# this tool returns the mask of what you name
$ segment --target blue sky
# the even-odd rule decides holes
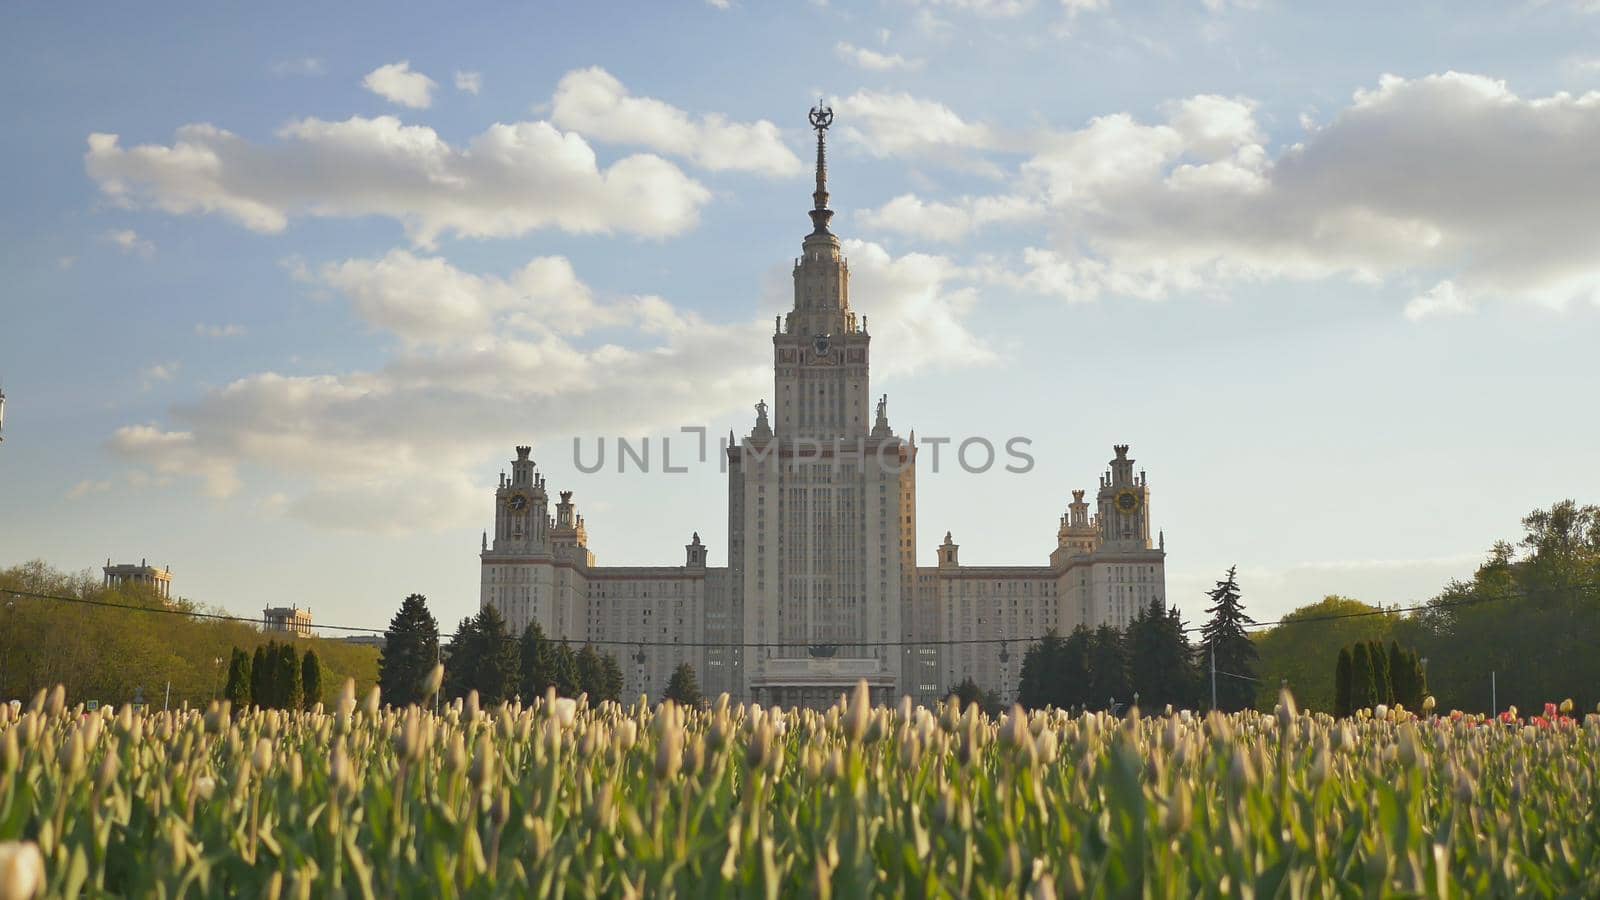
[[[918,524],[923,563],[948,529],[971,563],[1040,564],[1073,488],[1092,488],[1115,443],[1128,442],[1152,481],[1154,523],[1167,534],[1170,596],[1197,618],[1199,591],[1234,562],[1259,619],[1337,592],[1388,604],[1422,599],[1462,575],[1532,507],[1600,497],[1593,349],[1600,344],[1600,167],[1600,8],[1585,2],[1342,5],[1337,13],[1278,3],[1007,0],[879,3],[538,5],[443,11],[370,4],[163,9],[8,6],[0,15],[5,189],[0,211],[0,381],[9,397],[0,464],[0,565],[39,557],[70,570],[144,557],[173,567],[177,592],[242,612],[295,601],[327,623],[383,624],[406,592],[426,592],[447,622],[476,607],[478,533],[492,521],[491,490],[515,443],[532,443],[553,487],[574,489],[601,563],[677,563],[693,529],[725,560],[725,486],[714,464],[681,475],[577,474],[570,441],[749,428],[752,403],[770,393],[768,322],[787,305],[787,267],[808,227],[811,140],[803,114],[822,95],[835,109],[829,184],[854,273],[852,304],[873,322],[875,379],[902,434],[1033,440],[1031,474],[921,473]]]

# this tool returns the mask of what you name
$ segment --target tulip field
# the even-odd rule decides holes
[[[772,710],[718,701],[706,709],[584,704],[561,698],[480,710],[474,698],[433,709],[381,707],[376,692],[360,703],[349,684],[333,710],[311,712],[71,709],[58,691],[0,716],[0,900],[36,896],[433,897],[437,896],[982,897],[1151,896],[1367,897],[1600,896],[1600,715],[1580,720],[1555,708],[1538,717],[1420,716],[1381,708],[1344,721],[1296,712],[1286,694],[1275,714],[1076,716],[1050,710],[989,719],[973,708],[869,708],[862,690],[825,712]]]

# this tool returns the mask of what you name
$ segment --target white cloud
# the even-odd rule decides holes
[[[1035,0],[921,0],[926,6],[943,8],[990,18],[1010,18],[1020,16],[1033,8]]]
[[[197,322],[194,329],[197,336],[212,338],[224,338],[241,336],[247,332],[243,325],[233,324],[209,325]]]
[[[1462,315],[1472,311],[1472,305],[1457,293],[1455,286],[1450,280],[1440,282],[1426,292],[1413,298],[1406,306],[1404,312],[1406,318],[1412,321],[1420,321],[1432,317]]]
[[[350,218],[377,215],[399,220],[415,243],[428,246],[446,231],[461,237],[511,237],[550,227],[577,233],[621,231],[651,237],[674,235],[692,227],[711,194],[670,162],[649,154],[627,156],[603,170],[584,138],[542,122],[497,123],[459,149],[445,142],[433,129],[385,116],[332,122],[306,118],[283,127],[275,144],[255,144],[209,124],[184,125],[171,145],[121,146],[117,134],[90,134],[85,167],[105,195],[125,204],[146,203],[175,214],[218,213],[258,232],[276,233],[295,216]]]
[[[270,68],[272,74],[281,77],[293,76],[310,77],[319,76],[325,73],[325,67],[323,61],[317,58],[308,56],[280,60],[273,63]]]
[[[748,171],[778,177],[798,175],[806,170],[802,162],[783,142],[778,127],[766,119],[750,123],[731,122],[717,113],[695,117],[661,100],[631,95],[620,81],[599,67],[570,71],[559,82],[552,103],[551,122],[601,141],[639,145],[688,159],[704,169]]]
[[[483,486],[470,475],[508,446],[530,440],[530,422],[547,441],[595,433],[631,433],[705,422],[712,416],[746,407],[770,388],[770,318],[726,324],[708,322],[655,296],[597,299],[560,257],[539,258],[503,277],[464,272],[443,260],[398,250],[378,259],[352,259],[311,268],[306,277],[347,300],[365,321],[402,339],[386,362],[368,371],[296,376],[270,372],[248,375],[171,410],[172,426],[141,424],[120,428],[109,441],[113,452],[159,476],[195,476],[213,497],[236,496],[255,472],[275,482],[262,503],[302,520],[334,529],[396,532],[455,527],[481,519]],[[895,258],[875,244],[848,243],[857,295],[870,297],[874,329],[887,346],[876,371],[891,376],[931,365],[964,365],[988,361],[991,352],[964,325],[977,294],[957,283],[964,275],[946,258],[915,253]],[[579,341],[579,334],[606,325],[607,342]]]
[[[411,71],[409,61],[402,61],[381,66],[366,75],[361,83],[366,89],[393,103],[415,109],[426,109],[432,104],[432,92],[438,86],[432,79],[420,73]]]
[[[862,90],[838,103],[839,125],[843,136],[860,144],[874,157],[916,157],[994,170],[994,165],[981,161],[974,162],[971,151],[995,149],[999,142],[998,136],[986,125],[968,122],[948,107],[936,101],[917,98],[905,93],[884,93]]]
[[[157,384],[171,381],[176,377],[182,365],[176,361],[169,361],[150,365],[140,370],[140,376],[142,387],[147,390]]]
[[[1375,89],[1357,92],[1351,104],[1299,143],[1271,156],[1250,100],[1199,96],[1168,107],[1165,122],[1146,125],[1123,113],[1099,117],[1080,130],[1049,136],[1022,169],[1019,193],[1037,192],[1052,210],[1048,225],[1059,241],[1024,251],[1022,271],[991,273],[999,280],[1077,300],[1110,293],[1159,298],[1175,292],[1216,291],[1232,283],[1280,278],[1317,279],[1338,275],[1373,282],[1400,275],[1443,273],[1448,284],[1412,302],[1413,317],[1466,309],[1485,296],[1512,296],[1558,306],[1574,299],[1600,299],[1599,222],[1590,213],[1600,202],[1600,179],[1594,178],[1592,149],[1600,140],[1600,93],[1525,99],[1493,79],[1453,72],[1414,80],[1386,75]]]
[[[108,492],[113,487],[109,480],[92,481],[86,480],[79,482],[67,491],[66,496],[68,500],[77,500],[95,494]]]
[[[57,267],[62,271],[70,270],[75,264],[78,259],[74,256],[62,256],[57,258]]]
[[[113,243],[126,253],[134,254],[147,258],[151,257],[154,253],[156,248],[153,242],[142,238],[132,229],[109,230],[104,237]]]
[[[475,95],[480,93],[482,85],[482,75],[478,72],[458,71],[454,74],[454,83],[457,90]]]
[[[887,54],[856,46],[847,42],[840,42],[835,47],[836,53],[840,59],[863,70],[879,72],[898,71],[913,71],[921,68],[923,64],[922,60],[908,59],[898,54]]]
[[[1044,215],[1044,207],[1037,200],[1022,196],[963,197],[950,204],[925,201],[913,194],[905,194],[896,197],[877,209],[866,209],[857,214],[857,219],[865,226],[933,241],[952,242],[961,240],[974,230],[988,225],[1021,222],[1039,219]]]
[[[719,10],[726,10],[731,8],[733,4],[731,0],[706,0],[707,4]]]

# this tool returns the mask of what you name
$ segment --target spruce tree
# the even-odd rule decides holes
[[[1059,681],[1057,692],[1051,696],[1059,698],[1058,704],[1061,708],[1083,710],[1091,705],[1090,687],[1091,673],[1090,654],[1093,634],[1081,623],[1063,642],[1059,666],[1054,670]]]
[[[552,682],[556,688],[558,695],[568,697],[575,697],[582,691],[576,656],[568,644],[564,641],[555,647],[551,674]]]
[[[537,621],[530,621],[518,641],[519,663],[519,691],[525,703],[544,696],[551,682],[548,666],[548,643]]]
[[[1243,610],[1235,566],[1229,569],[1226,579],[1218,582],[1209,595],[1212,605],[1205,610],[1212,617],[1202,628],[1202,640],[1199,650],[1199,662],[1208,667],[1215,665],[1217,706],[1224,711],[1233,712],[1254,707],[1257,690],[1255,665],[1258,657],[1256,648],[1246,632],[1246,626],[1256,624]]]
[[[473,687],[478,690],[480,702],[486,706],[502,704],[515,693],[517,678],[517,642],[509,633],[504,619],[495,606],[487,605],[480,609],[476,624],[476,659]]]
[[[1055,676],[1062,665],[1065,643],[1056,630],[1052,627],[1039,642],[1032,644],[1024,654],[1019,680],[1018,703],[1028,709],[1040,709],[1059,704],[1060,697],[1064,694],[1063,687]]]
[[[437,621],[427,608],[426,598],[418,593],[406,597],[385,633],[385,644],[380,654],[378,680],[381,696],[386,703],[396,706],[404,706],[428,700],[422,694],[424,683],[440,658],[439,632]]]
[[[665,700],[671,700],[681,706],[689,707],[702,705],[704,701],[699,688],[693,667],[688,662],[678,664],[671,677],[663,698]]]
[[[476,689],[477,674],[476,669],[481,642],[477,640],[477,616],[469,616],[461,620],[446,650],[446,669],[445,694],[448,699],[464,698],[471,691]]]
[[[1153,600],[1130,624],[1126,635],[1131,685],[1141,707],[1147,710],[1159,710],[1167,705],[1182,706],[1191,703],[1194,684],[1192,654],[1178,610],[1164,610],[1159,601]]]
[[[304,697],[303,708],[309,711],[322,701],[323,694],[322,683],[322,670],[319,659],[314,649],[308,649],[301,660],[301,681]]]
[[[1108,624],[1102,624],[1093,633],[1089,649],[1089,670],[1088,707],[1092,709],[1112,709],[1111,704],[1132,701],[1132,688],[1129,682],[1129,669],[1126,647],[1121,632]]]
[[[587,694],[590,704],[597,705],[604,697],[604,670],[600,655],[591,644],[585,644],[578,652],[576,656],[577,673],[580,692]]]
[[[603,699],[620,702],[622,693],[625,686],[625,679],[619,663],[615,655],[607,653],[603,655],[602,660],[604,679]]]
[[[1333,715],[1338,718],[1348,717],[1351,713],[1353,666],[1352,655],[1349,647],[1342,647],[1339,652],[1335,675],[1334,702]]]
[[[235,711],[244,711],[252,704],[251,689],[251,657],[242,650],[234,646],[231,654],[225,696]]]

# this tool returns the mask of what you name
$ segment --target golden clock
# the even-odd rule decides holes
[[[511,494],[507,497],[505,502],[507,507],[513,512],[521,512],[527,507],[528,499],[527,495],[519,492]]]
[[[1132,514],[1138,511],[1142,503],[1142,499],[1137,491],[1129,489],[1124,489],[1115,494],[1114,505],[1117,510],[1124,514]]]

